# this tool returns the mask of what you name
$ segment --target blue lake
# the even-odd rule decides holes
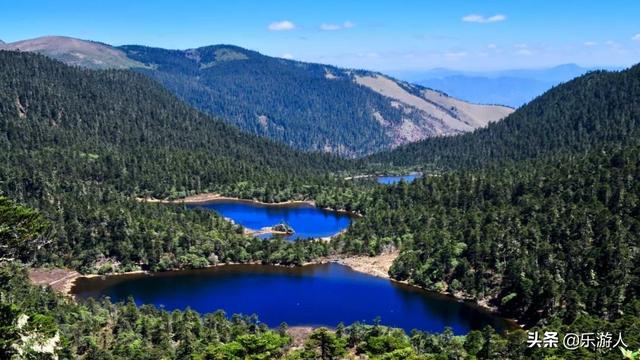
[[[225,200],[218,200],[213,202],[190,207],[197,207],[217,212],[224,217],[232,219],[235,223],[252,230],[259,230],[265,227],[270,227],[284,221],[294,229],[295,233],[286,238],[290,239],[301,239],[326,237],[334,235],[345,229],[350,225],[351,217],[347,214],[330,211],[306,204],[284,205],[270,205],[245,201]]]
[[[473,329],[480,329],[489,324],[499,331],[512,326],[509,322],[472,305],[402,284],[356,272],[347,267],[335,263],[292,268],[257,265],[230,265],[200,270],[178,271],[150,274],[137,274],[78,279],[72,293],[81,298],[108,296],[114,301],[122,301],[131,295],[137,304],[153,304],[169,310],[191,308],[199,312],[204,313],[222,309],[229,315],[236,313],[257,314],[261,321],[274,328],[284,321],[291,326],[310,325],[336,326],[340,321],[349,324],[358,321],[370,323],[380,315],[382,324],[402,328],[408,331],[414,328],[427,331],[440,332],[447,326],[452,327],[456,334],[464,334]]]
[[[416,179],[422,177],[422,175],[420,174],[408,174],[410,175],[394,176],[381,176],[377,177],[377,181],[379,184],[383,184],[387,185],[399,183],[400,181],[404,181],[408,183],[412,182]]]

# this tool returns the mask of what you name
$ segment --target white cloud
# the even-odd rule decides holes
[[[444,53],[444,55],[446,58],[453,59],[459,59],[467,56],[468,54],[467,52],[463,51],[459,51],[457,52],[448,52]]]
[[[331,23],[324,23],[320,25],[320,29],[326,31],[333,31],[352,28],[356,26],[353,22],[349,21],[345,21],[345,22],[341,24]]]
[[[292,54],[290,53],[286,53],[281,55],[281,58],[290,60],[294,58]]]
[[[497,47],[497,45],[492,43],[490,44],[489,45],[488,43],[487,48],[492,49],[496,49]]]
[[[268,25],[268,30],[273,31],[285,31],[292,30],[296,28],[295,24],[293,22],[286,20],[282,20],[284,21],[280,21],[274,22]]]
[[[342,28],[341,25],[338,24],[324,23],[320,25],[320,29],[322,30],[329,31],[339,30]]]
[[[502,14],[498,14],[488,17],[482,16],[484,15],[474,14],[470,14],[463,17],[462,18],[463,23],[464,22],[479,23],[485,24],[483,23],[492,23],[504,21],[508,18],[506,16]]]
[[[586,41],[585,43],[584,41],[584,46],[591,47],[598,45],[598,43],[594,41]]]
[[[534,51],[532,50],[531,49],[527,43],[518,43],[513,45],[514,49],[516,49],[515,53],[516,55],[525,56],[530,56],[534,54]]]
[[[526,48],[522,48],[515,53],[518,55],[525,56],[529,56],[533,55],[533,51],[530,50]]]
[[[364,58],[375,59],[380,58],[380,54],[376,52],[368,52],[366,53],[357,53],[356,56],[360,58]]]
[[[612,40],[608,40],[607,42],[606,40],[604,44],[608,46],[613,49],[620,49],[622,45],[617,42]]]
[[[640,33],[637,34],[632,37],[633,42],[634,41],[636,41],[640,42]]]

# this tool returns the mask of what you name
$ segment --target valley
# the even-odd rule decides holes
[[[520,108],[473,104],[379,73],[276,58],[227,44],[179,50],[132,45],[115,46],[70,38],[49,37],[0,45],[0,240],[0,358],[16,355],[16,346],[37,335],[59,358],[292,359],[429,359],[433,358],[488,359],[618,359],[620,351],[604,352],[588,346],[578,349],[527,346],[528,332],[622,332],[628,349],[640,348],[640,64],[621,71],[593,71],[555,87]],[[295,343],[288,326],[309,328]]]

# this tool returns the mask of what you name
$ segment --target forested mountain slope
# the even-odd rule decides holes
[[[350,252],[375,254],[391,244],[403,250],[389,272],[395,279],[406,280],[432,290],[445,291],[491,303],[504,313],[529,322],[558,317],[569,323],[585,313],[610,320],[620,317],[640,294],[640,146],[636,144],[621,148],[613,146],[595,150],[585,155],[561,155],[476,171],[453,172],[421,179],[413,183],[381,188],[369,196],[369,201],[360,206],[365,216],[351,227],[342,240],[341,249]]]
[[[271,138],[300,149],[326,151],[348,156],[361,155],[434,136],[456,134],[484,126],[489,122],[500,120],[514,110],[505,106],[477,105],[449,97],[445,94],[396,80],[382,74],[337,68],[332,66],[299,62],[265,56],[257,52],[230,45],[218,45],[186,50],[171,50],[132,45],[115,47],[100,43],[64,37],[50,36],[1,45],[0,49],[35,51],[70,64],[94,68],[130,68],[154,78],[175,94],[193,106],[244,130]]]
[[[594,149],[604,144],[623,143],[640,136],[640,64],[619,72],[598,71],[589,73],[550,90],[501,121],[471,133],[453,137],[430,139],[404,146],[392,151],[373,155],[370,160],[374,162],[391,162],[397,165],[431,164],[441,168],[466,168],[533,158],[558,152],[579,153]]]
[[[268,140],[245,134],[230,126],[190,108],[153,81],[142,75],[122,70],[95,71],[72,67],[36,54],[0,51],[0,191],[13,199],[39,209],[53,224],[52,245],[40,255],[43,261],[89,270],[100,258],[108,258],[127,267],[141,265],[157,268],[198,265],[202,266],[217,261],[248,261],[267,244],[244,237],[237,227],[211,214],[171,207],[142,204],[133,200],[135,196],[173,197],[195,192],[216,191],[274,201],[308,197],[321,184],[332,180],[324,173],[344,167],[345,161],[321,154],[304,154]],[[262,251],[258,257],[267,259],[280,245],[274,241],[269,251]],[[292,259],[304,262],[305,252],[301,250]],[[217,257],[206,260],[215,251]]]
[[[21,151],[32,152],[70,151],[70,162],[81,163],[77,168],[90,167],[81,177],[91,176],[101,170],[106,172],[102,180],[111,182],[122,189],[139,195],[149,191],[161,196],[165,191],[174,187],[183,191],[200,191],[210,187],[273,176],[284,178],[335,169],[347,163],[331,156],[302,153],[268,140],[245,134],[224,123],[190,108],[154,82],[143,76],[131,72],[110,70],[98,72],[69,67],[37,55],[2,51],[0,56],[1,66],[0,118],[2,126],[1,144],[11,156]],[[292,172],[285,175],[277,172]]]
[[[217,45],[182,51],[136,46],[122,46],[128,57],[146,65],[136,69],[155,79],[196,108],[215,114],[245,130],[272,138],[301,149],[329,151],[345,155],[359,155],[432,136],[456,134],[484,126],[491,121],[497,121],[511,112],[511,108],[470,104],[439,93],[435,97],[424,88],[397,81],[381,74],[342,69],[331,66],[267,57],[256,52],[229,45]]]

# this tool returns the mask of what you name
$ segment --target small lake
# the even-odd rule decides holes
[[[407,182],[408,183],[412,182],[416,179],[422,177],[422,175],[418,173],[413,174],[396,176],[381,176],[377,177],[377,182],[380,184],[389,185],[398,183],[401,181]]]
[[[217,200],[206,204],[189,206],[214,211],[224,217],[231,219],[236,223],[248,229],[257,230],[284,222],[288,223],[296,232],[286,237],[291,240],[296,239],[319,238],[332,236],[344,230],[350,225],[351,217],[347,214],[322,209],[309,204],[274,205],[257,203],[248,201],[228,200]]]
[[[149,274],[137,274],[78,279],[72,293],[81,298],[108,296],[114,301],[122,301],[131,295],[137,304],[153,304],[169,310],[191,308],[201,313],[223,309],[229,316],[234,313],[257,314],[261,321],[274,328],[284,321],[291,326],[318,325],[334,327],[341,321],[348,325],[357,321],[372,323],[376,316],[380,316],[382,324],[402,328],[408,331],[414,328],[427,331],[440,332],[447,326],[451,326],[456,334],[464,334],[473,329],[480,329],[489,324],[499,331],[508,328],[510,323],[473,305],[380,278],[356,272],[345,266],[334,263],[293,268],[257,265],[230,265],[200,270],[178,271]]]

